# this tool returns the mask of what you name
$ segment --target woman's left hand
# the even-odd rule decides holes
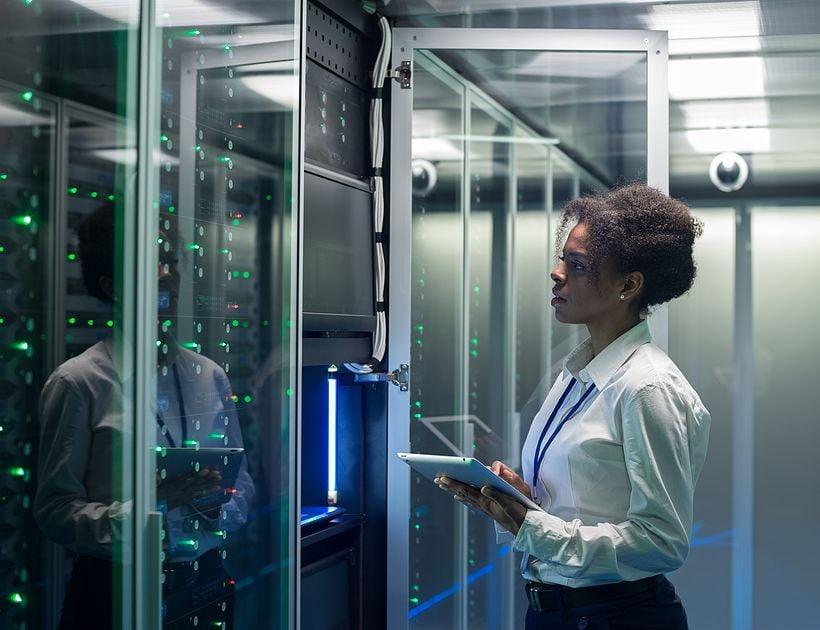
[[[483,487],[479,490],[448,477],[442,476],[435,479],[435,483],[442,489],[452,494],[454,498],[484,513],[513,535],[517,534],[526,516],[528,508],[507,494],[488,485]]]

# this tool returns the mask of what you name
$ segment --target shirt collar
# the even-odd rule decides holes
[[[641,345],[652,342],[648,324],[646,320],[641,320],[639,323],[612,342],[599,354],[593,357],[592,347],[590,338],[584,341],[568,355],[564,365],[564,377],[571,375],[583,383],[593,382],[600,391],[614,374]]]

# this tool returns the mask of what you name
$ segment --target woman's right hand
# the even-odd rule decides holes
[[[490,468],[493,472],[518,490],[526,496],[531,498],[532,496],[530,487],[517,472],[502,462],[497,460],[491,464]]]

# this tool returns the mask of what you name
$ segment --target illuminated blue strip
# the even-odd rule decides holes
[[[334,378],[328,378],[328,492],[334,492],[337,490],[336,483],[336,394],[337,380],[334,374]]]
[[[458,592],[461,588],[461,583],[456,583],[451,587],[439,593],[422,603],[411,609],[408,614],[408,619],[412,619],[425,611]],[[497,566],[491,562],[470,574],[467,579],[468,585],[485,576],[492,572]],[[511,549],[509,545],[504,545],[499,549],[498,556],[502,557],[510,552]]]

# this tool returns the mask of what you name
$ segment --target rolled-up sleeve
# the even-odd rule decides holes
[[[694,465],[691,432],[700,429],[699,420],[693,409],[693,401],[686,400],[672,384],[659,383],[645,386],[624,398],[621,418],[624,457],[630,485],[629,507],[624,522],[586,525],[579,519],[567,521],[547,513],[530,510],[515,539],[514,547],[544,562],[551,573],[569,579],[591,579],[603,581],[634,580],[679,568],[687,555],[692,522],[693,496],[699,465]]]

